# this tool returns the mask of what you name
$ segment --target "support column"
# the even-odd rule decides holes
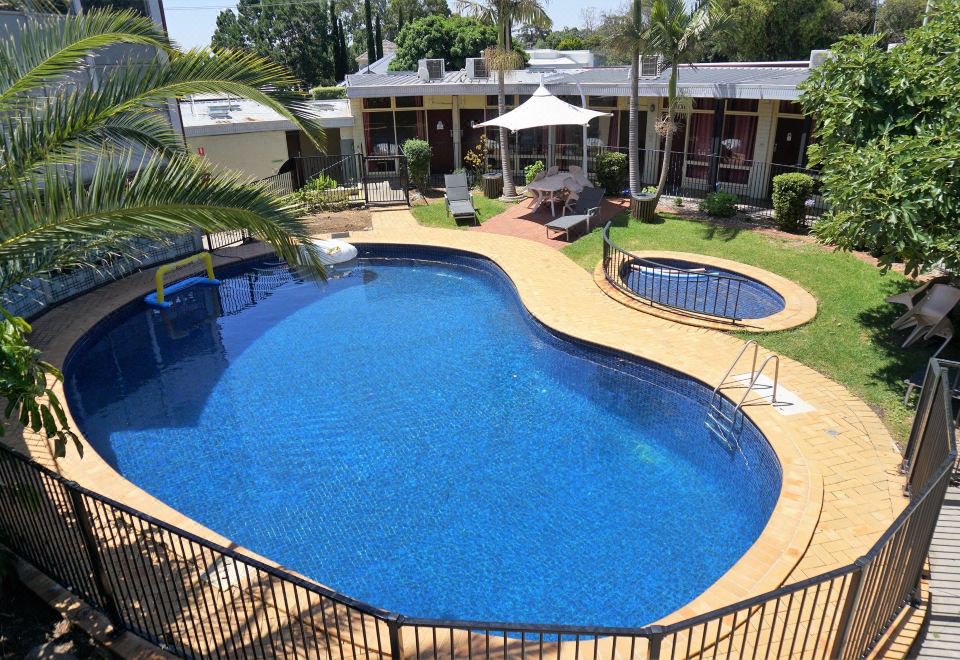
[[[452,98],[452,134],[453,146],[454,170],[459,169],[463,165],[462,154],[462,136],[460,112],[459,100],[459,96],[455,95]]]
[[[554,164],[555,156],[556,132],[556,127],[552,125],[548,127],[548,144],[546,170]]]
[[[708,169],[708,184],[712,191],[717,189],[717,185],[724,115],[725,100],[719,97],[715,102],[713,132],[711,144],[711,154]]]

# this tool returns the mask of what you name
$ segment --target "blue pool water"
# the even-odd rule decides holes
[[[772,288],[758,281],[722,268],[675,259],[658,259],[640,262],[630,261],[626,262],[620,275],[627,287],[642,297],[664,305],[713,316],[734,317],[738,319],[761,319],[782,311],[785,307],[785,299]],[[650,265],[655,263],[663,268]],[[724,277],[710,277],[716,275]]]
[[[171,310],[154,310],[137,300],[106,319],[75,347],[65,370],[69,402],[83,430],[98,451],[123,475],[170,505],[240,544],[357,599],[411,616],[619,626],[647,624],[697,596],[731,567],[761,533],[779,494],[782,473],[771,447],[748,421],[738,450],[731,450],[706,432],[702,416],[711,391],[688,378],[641,361],[553,336],[527,315],[503,273],[485,260],[440,251],[389,247],[367,248],[355,270],[325,284],[310,283],[265,260],[217,272],[224,284],[181,292]]]

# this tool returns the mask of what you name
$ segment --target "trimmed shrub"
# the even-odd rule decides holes
[[[627,155],[621,152],[609,151],[599,152],[596,158],[596,171],[597,179],[601,187],[605,189],[607,195],[617,195],[622,191],[628,175],[629,165]]]
[[[774,218],[779,228],[786,231],[797,231],[804,225],[806,216],[806,202],[813,195],[814,181],[811,176],[801,173],[786,173],[774,176],[773,181],[772,201],[774,210]]]
[[[318,86],[311,89],[311,95],[314,100],[321,100],[346,99],[346,88],[341,86]]]
[[[427,187],[430,164],[432,157],[432,147],[428,142],[418,139],[409,139],[403,143],[402,150],[406,156],[410,177],[413,182],[422,193]]]
[[[729,217],[735,215],[737,211],[737,196],[731,193],[723,191],[719,191],[708,194],[700,203],[699,206],[700,211],[712,216],[725,217]]]
[[[545,169],[543,161],[538,160],[524,168],[525,180],[526,184],[529,185],[533,181],[537,174]]]

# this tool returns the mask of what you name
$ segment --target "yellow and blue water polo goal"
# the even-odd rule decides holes
[[[162,308],[169,308],[172,304],[167,297],[196,285],[219,285],[220,281],[214,277],[212,258],[208,252],[202,252],[183,259],[160,266],[155,274],[156,291],[152,292],[145,296],[144,301],[149,305]],[[164,275],[178,268],[199,261],[203,261],[206,271],[206,277],[196,276],[189,277],[175,283],[166,289],[163,281]]]

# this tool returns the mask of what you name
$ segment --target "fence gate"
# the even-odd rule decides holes
[[[393,156],[362,156],[363,194],[368,205],[385,205],[403,203],[409,205],[409,181],[406,156],[401,155]]]
[[[341,202],[374,205],[409,204],[409,180],[406,157],[402,155],[382,156],[366,156],[359,154],[323,155],[292,158],[281,170],[281,174],[289,171],[292,176],[292,189],[298,190],[316,179],[321,179],[323,183],[323,196],[333,203]]]

